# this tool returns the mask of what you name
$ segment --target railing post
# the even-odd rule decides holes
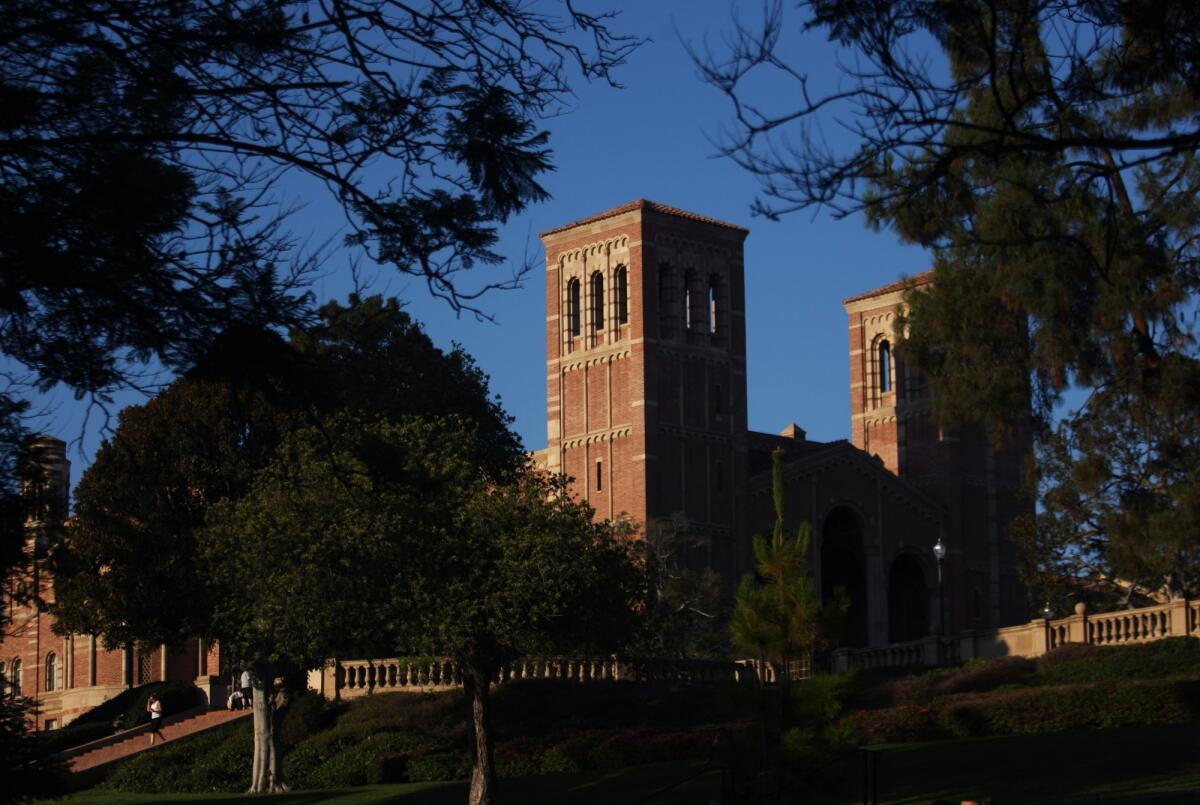
[[[1189,632],[1188,616],[1189,612],[1189,601],[1185,598],[1175,598],[1168,603],[1168,636],[1187,636]]]
[[[1049,621],[1044,618],[1038,618],[1030,621],[1028,627],[1031,634],[1031,656],[1037,657],[1047,654],[1051,646],[1050,630],[1051,626]]]
[[[1066,642],[1071,643],[1086,644],[1091,642],[1087,627],[1087,608],[1085,602],[1079,602],[1074,607],[1075,614],[1061,620],[1067,631],[1067,638]]]

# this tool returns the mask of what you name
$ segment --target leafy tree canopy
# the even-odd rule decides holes
[[[494,772],[489,691],[504,665],[525,654],[614,650],[632,635],[640,607],[643,576],[633,560],[633,538],[608,522],[596,523],[589,505],[569,499],[565,479],[549,479],[528,468],[502,484],[487,483],[482,479],[463,485],[448,509],[445,530],[422,537],[410,553],[410,570],[397,586],[395,598],[405,603],[406,613],[399,623],[402,650],[452,656],[461,668],[471,708],[473,768],[469,801],[473,805],[490,804]]]
[[[108,413],[113,390],[147,384],[146,372],[187,370],[231,329],[279,328],[309,321],[312,312],[302,287],[328,253],[327,243],[304,244],[286,229],[293,198],[315,191],[342,209],[350,251],[425,281],[430,293],[480,316],[479,295],[516,279],[490,276],[464,282],[465,271],[499,264],[495,225],[546,196],[540,177],[552,167],[548,136],[538,123],[568,101],[570,74],[613,83],[612,72],[641,41],[612,31],[610,14],[578,11],[569,2],[537,8],[518,2],[346,0],[328,3],[285,0],[13,0],[0,11],[0,286],[0,418],[0,495],[15,499],[20,487],[17,470],[29,394],[62,383]],[[22,536],[19,527],[1,534],[0,559],[11,559]]]
[[[507,427],[509,420],[488,390],[486,378],[462,350],[442,353],[395,302],[374,298],[324,305],[314,328],[294,333],[291,345],[268,333],[243,332],[239,338],[222,338],[196,368],[145,405],[125,408],[113,437],[105,442],[76,489],[76,514],[69,543],[57,552],[57,615],[62,629],[102,635],[111,645],[136,640],[173,643],[188,636],[210,634],[211,606],[197,539],[210,507],[218,501],[239,501],[291,432],[319,425],[342,410],[365,421],[399,421],[411,415],[455,415],[468,424],[463,449],[490,474],[501,476],[522,459],[519,442]],[[165,601],[162,590],[176,592]]]
[[[1195,553],[1195,537],[1177,552],[1145,526],[1148,509],[1186,524],[1200,471],[1193,452],[1176,447],[1196,441],[1190,419],[1197,373],[1196,310],[1200,278],[1200,162],[1200,6],[1189,0],[1004,0],[802,3],[805,30],[824,32],[848,53],[836,89],[824,94],[788,61],[785,5],[773,2],[760,29],[738,28],[726,57],[702,57],[707,78],[736,101],[737,119],[725,142],[727,153],[765,181],[757,211],[773,216],[824,205],[840,216],[855,212],[934,252],[934,281],[910,292],[897,350],[928,377],[942,424],[984,421],[996,439],[1022,439],[1031,398],[1044,430],[1039,490],[1052,519],[1043,524],[1081,556],[1105,578],[1150,572],[1130,558],[1141,550],[1181,558]],[[784,110],[754,95],[750,76],[779,71],[795,81],[794,103]],[[1092,392],[1080,410],[1049,430],[1055,405],[1073,384]],[[1149,475],[1135,477],[1132,463],[1115,454],[1142,451]],[[1158,580],[1180,593],[1179,578],[1169,573]]]

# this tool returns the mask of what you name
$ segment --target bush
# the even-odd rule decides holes
[[[136,756],[118,767],[100,787],[125,792],[156,793],[180,793],[205,791],[230,792],[244,791],[249,785],[249,763],[254,734],[247,723],[234,723],[172,742],[156,752]]]
[[[994,692],[986,696],[971,694],[949,697],[927,707],[902,706],[855,712],[854,719],[859,738],[866,744],[945,738],[1051,733],[1080,728],[1103,729],[1188,723],[1200,717],[1200,680],[1177,681],[1150,681],[1014,689]]]
[[[95,722],[79,724],[74,722],[65,727],[47,732],[39,733],[31,739],[33,757],[46,757],[111,735],[113,731],[110,724]]]
[[[1069,645],[1056,649],[1038,659],[1036,679],[1038,684],[1053,685],[1139,679],[1162,679],[1184,676],[1196,677],[1200,672],[1200,641],[1190,637],[1178,637],[1142,644],[1109,647],[1103,646]]]
[[[990,691],[1005,686],[1021,685],[1029,683],[1036,669],[1036,663],[1028,658],[1012,656],[993,659],[980,662],[973,662],[942,677],[935,679],[935,692],[940,695]]]
[[[318,732],[332,721],[332,716],[323,697],[310,691],[305,691],[291,700],[283,714],[281,729],[281,739],[285,747],[293,747]]]
[[[442,752],[442,753],[419,755],[408,758],[406,773],[408,781],[412,782],[461,780],[469,778],[471,771],[471,762],[469,754],[465,752]]]
[[[290,773],[297,788],[338,788],[386,782],[402,782],[407,770],[402,758],[422,745],[420,739],[414,736],[391,732],[367,735],[359,741],[351,743],[310,771],[302,775],[294,770]]]

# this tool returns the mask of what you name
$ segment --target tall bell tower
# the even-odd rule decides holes
[[[573,493],[591,504],[602,519],[628,514],[643,528],[657,519],[674,519],[707,554],[702,559],[733,583],[745,569],[737,543],[744,530],[744,493],[747,468],[746,346],[743,247],[747,229],[643,199],[541,234],[547,257],[548,446],[542,458],[546,469],[571,476]]]

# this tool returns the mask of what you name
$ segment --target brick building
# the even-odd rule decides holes
[[[63,536],[68,510],[70,465],[65,456],[65,443],[52,437],[40,437],[31,444],[33,459],[40,468],[41,488],[27,488],[25,493],[38,502],[38,511],[28,519],[26,548],[29,558],[26,571],[5,581],[3,600],[8,622],[0,642],[0,676],[9,694],[30,698],[34,706],[31,716],[32,727],[38,731],[62,727],[78,715],[135,685],[164,680],[193,680],[208,696],[213,694],[220,659],[217,648],[197,639],[181,646],[139,646],[109,651],[96,636],[54,634],[54,618],[36,603],[17,604],[35,590],[42,604],[53,603],[53,581],[46,569],[46,554]]]
[[[541,235],[547,254],[548,447],[534,456],[541,466],[573,477],[573,490],[604,518],[627,514],[644,527],[660,520],[679,524],[700,548],[692,558],[718,570],[731,587],[752,567],[751,534],[768,533],[774,519],[770,479],[771,452],[784,449],[788,528],[808,519],[814,532],[813,575],[827,596],[839,585],[851,592],[852,606],[844,640],[851,645],[878,645],[925,636],[938,621],[937,566],[930,548],[941,537],[948,550],[944,565],[947,631],[1027,621],[1027,598],[1017,578],[1013,548],[1003,537],[1005,523],[1016,513],[1022,445],[997,451],[976,431],[944,433],[932,424],[928,387],[892,350],[893,325],[905,284],[897,283],[845,301],[850,335],[852,441],[815,442],[794,424],[778,435],[748,431],[743,243],[748,229],[641,199]]]

